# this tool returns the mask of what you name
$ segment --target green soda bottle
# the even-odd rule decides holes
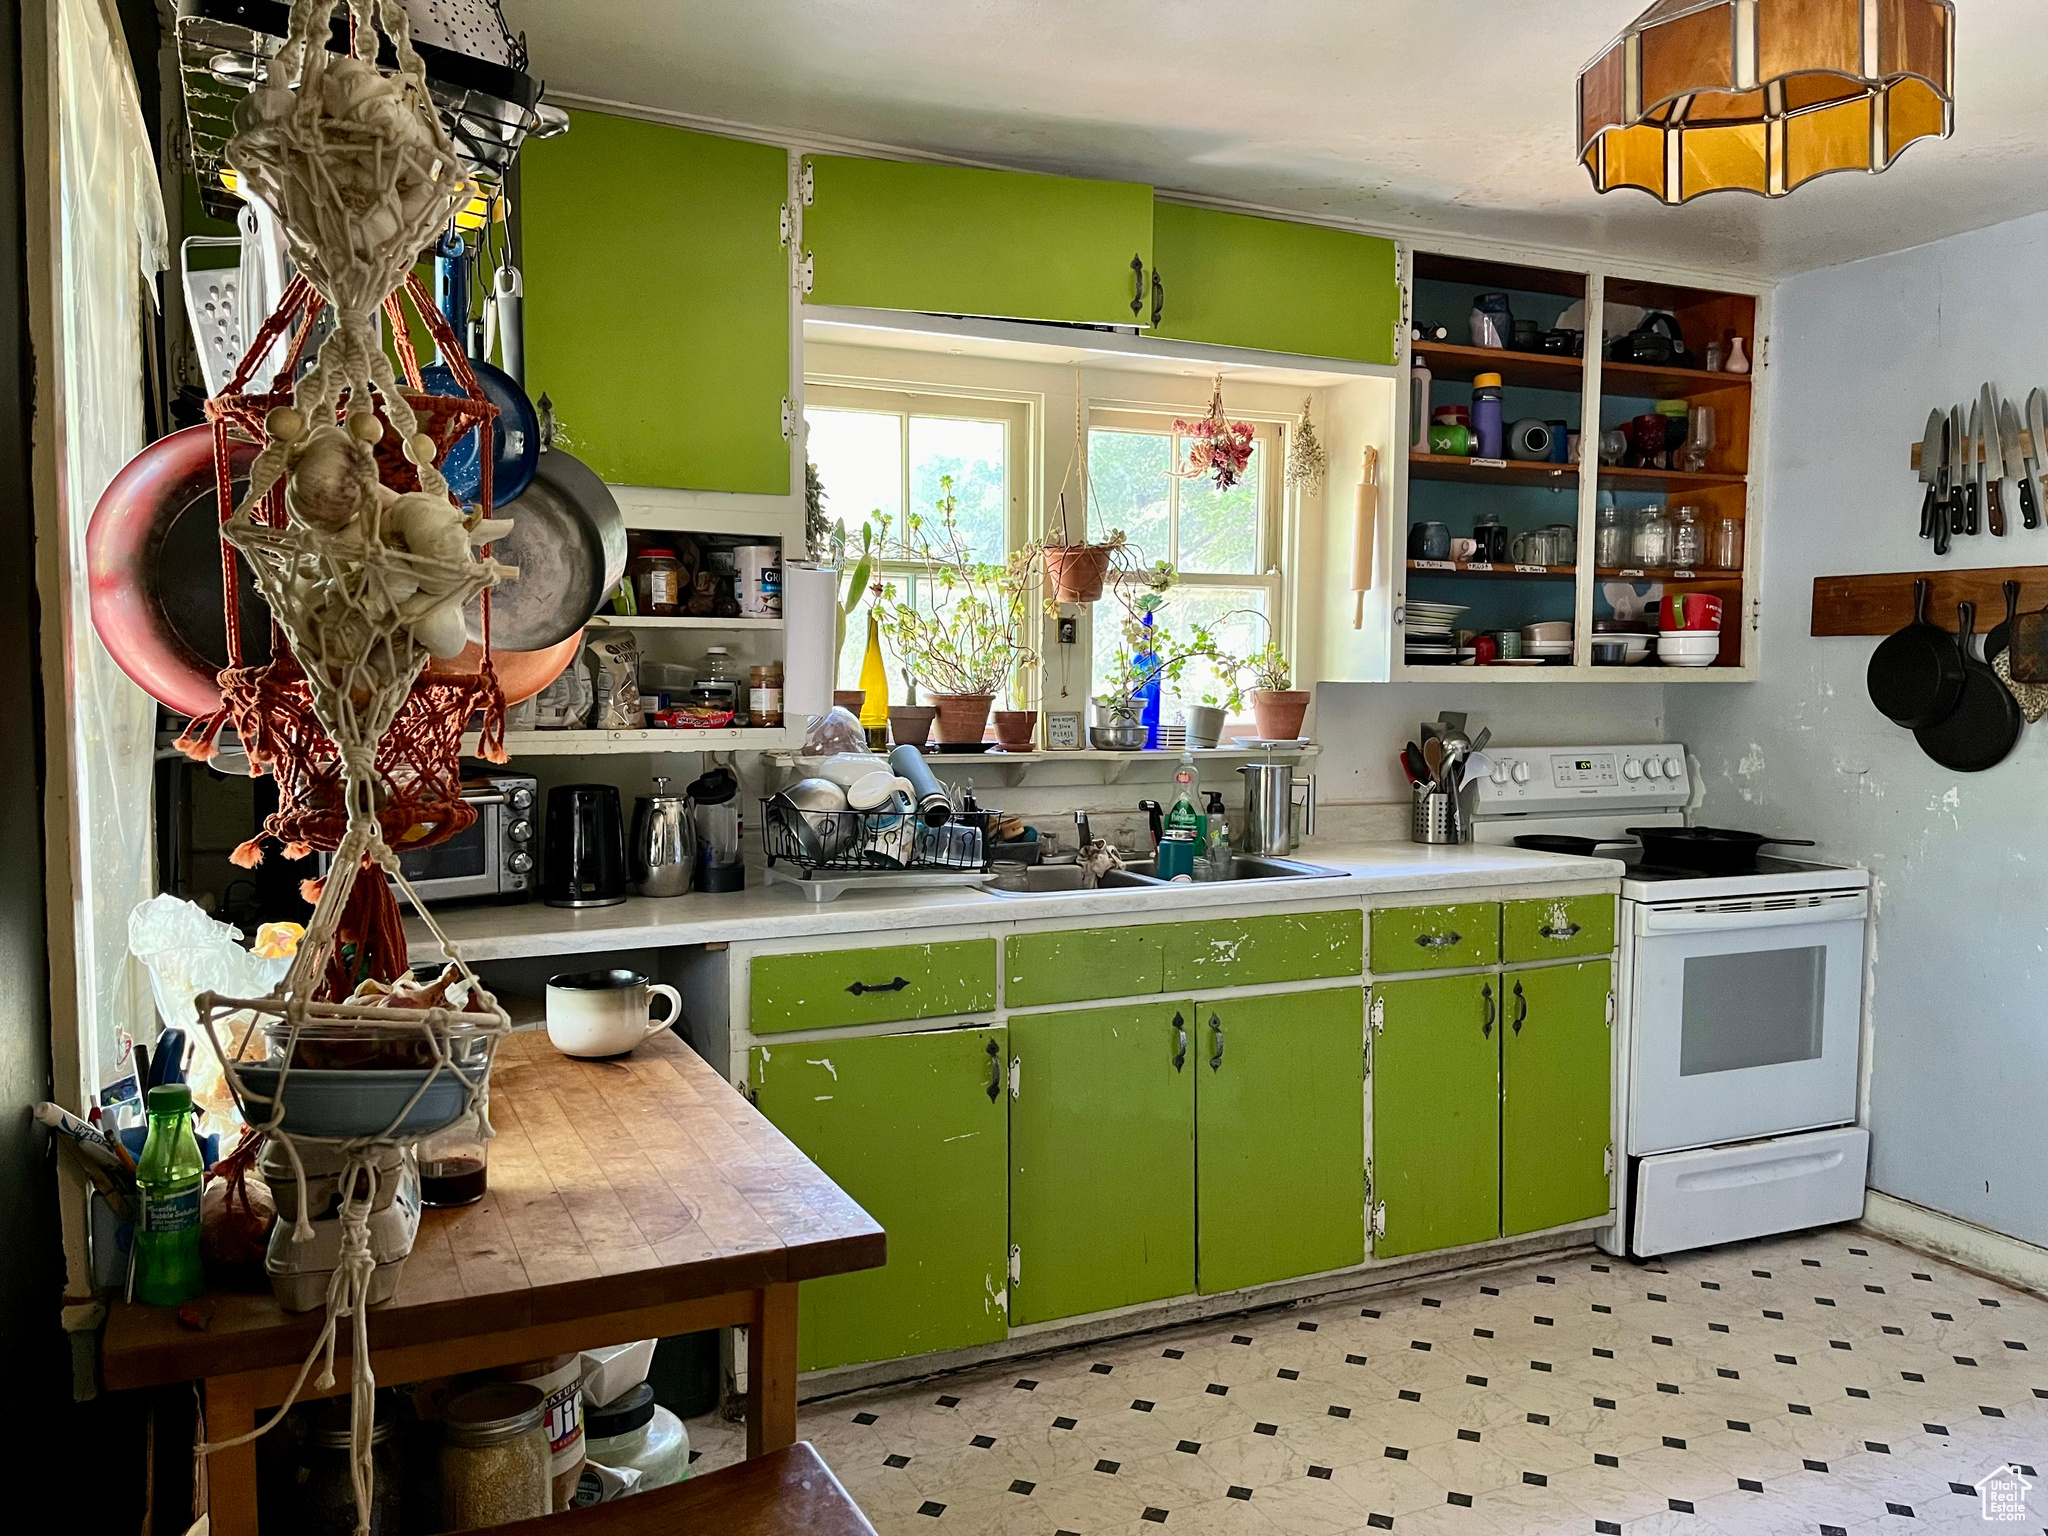
[[[190,1089],[183,1084],[154,1087],[148,1094],[148,1136],[137,1170],[144,1216],[135,1236],[135,1299],[147,1304],[176,1305],[196,1296],[205,1288],[200,1251],[203,1164],[192,1126]]]

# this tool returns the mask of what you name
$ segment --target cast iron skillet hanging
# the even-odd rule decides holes
[[[1867,669],[1867,689],[1874,705],[1895,723],[1911,730],[1938,724],[1955,709],[1964,689],[1963,659],[1950,635],[1927,620],[1926,612],[1932,582],[1922,579],[1915,581],[1914,621],[1885,639],[1873,654]]]
[[[1728,829],[1698,826],[1690,827],[1645,827],[1625,829],[1642,843],[1644,863],[1652,866],[1712,875],[1754,872],[1759,851],[1766,845],[1814,847],[1813,840],[1776,837]]]
[[[1975,616],[1974,605],[1967,602],[1958,604],[1958,633],[1953,642],[1965,674],[1960,700],[1948,717],[1914,732],[1923,751],[1938,764],[1955,772],[1978,772],[1991,768],[2006,757],[2017,742],[2024,722],[2017,702],[1992,669],[1971,653]]]

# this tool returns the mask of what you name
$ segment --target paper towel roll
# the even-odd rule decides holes
[[[832,705],[834,650],[839,574],[838,568],[791,562],[783,568],[784,666],[784,717],[795,726],[806,716],[824,715]]]

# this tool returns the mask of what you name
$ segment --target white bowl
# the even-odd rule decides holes
[[[1666,654],[1660,651],[1659,658],[1660,663],[1667,666],[1690,668],[1713,666],[1718,653],[1684,654]]]
[[[1662,656],[1717,655],[1721,648],[1721,637],[1717,634],[1697,637],[1661,636],[1658,641],[1658,654]]]

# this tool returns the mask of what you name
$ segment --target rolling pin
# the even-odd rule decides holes
[[[1365,592],[1373,587],[1378,499],[1378,450],[1369,444],[1364,450],[1362,481],[1357,491],[1351,581],[1354,598],[1354,629],[1362,628]]]

